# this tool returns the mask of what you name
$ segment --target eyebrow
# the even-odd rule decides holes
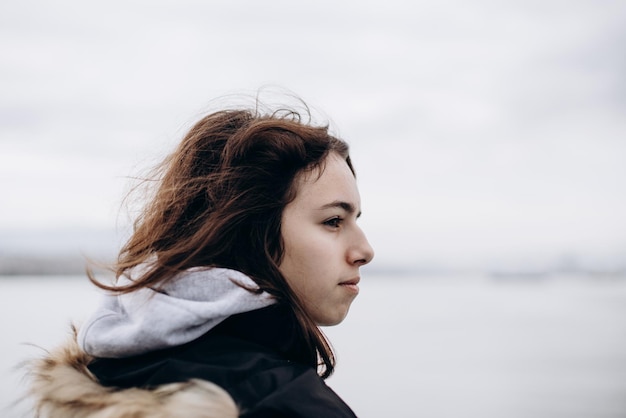
[[[319,208],[322,210],[333,208],[340,208],[347,212],[347,213],[352,214],[356,212],[356,209],[354,205],[350,203],[343,201],[341,201],[337,200],[330,203],[326,204]],[[356,214],[357,218],[361,216],[361,211]]]

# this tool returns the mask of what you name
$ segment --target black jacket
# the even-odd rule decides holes
[[[354,413],[324,382],[316,373],[316,359],[305,346],[296,331],[295,318],[288,308],[277,304],[263,309],[232,316],[198,339],[180,346],[122,359],[96,359],[89,365],[89,369],[103,385],[125,388],[135,387],[150,388],[169,383],[182,382],[192,379],[201,379],[215,383],[227,391],[241,409],[241,417],[249,418],[272,417],[355,417]]]

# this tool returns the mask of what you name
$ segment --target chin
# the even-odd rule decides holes
[[[347,315],[347,310],[346,312],[338,314],[335,316],[331,316],[333,317],[328,316],[321,318],[316,319],[315,321],[318,326],[334,326],[340,324],[345,319]]]

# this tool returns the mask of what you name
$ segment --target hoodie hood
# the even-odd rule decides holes
[[[180,273],[157,291],[147,288],[120,295],[106,294],[96,311],[81,327],[78,336],[79,346],[87,353],[95,357],[114,358],[127,357],[165,348],[176,346],[192,341],[204,334],[230,316],[259,309],[275,303],[275,299],[267,292],[255,293],[259,288],[251,278],[235,270],[220,268],[194,268]],[[132,282],[126,277],[121,277],[118,284],[123,286]]]

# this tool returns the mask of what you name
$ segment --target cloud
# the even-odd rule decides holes
[[[626,38],[626,5],[620,2],[589,2],[523,1],[503,3],[486,1],[474,2],[318,2],[311,4],[242,2],[111,2],[95,5],[77,1],[8,3],[0,6],[0,91],[0,183],[6,199],[0,210],[0,228],[57,225],[116,225],[118,205],[127,187],[124,178],[154,163],[169,150],[216,96],[235,91],[253,92],[267,83],[286,86],[323,111],[352,146],[365,205],[364,222],[379,242],[378,253],[388,260],[415,258],[489,258],[492,254],[557,253],[571,250],[623,255],[626,224],[622,215],[626,209],[625,122],[623,117],[625,98],[623,43]]]

